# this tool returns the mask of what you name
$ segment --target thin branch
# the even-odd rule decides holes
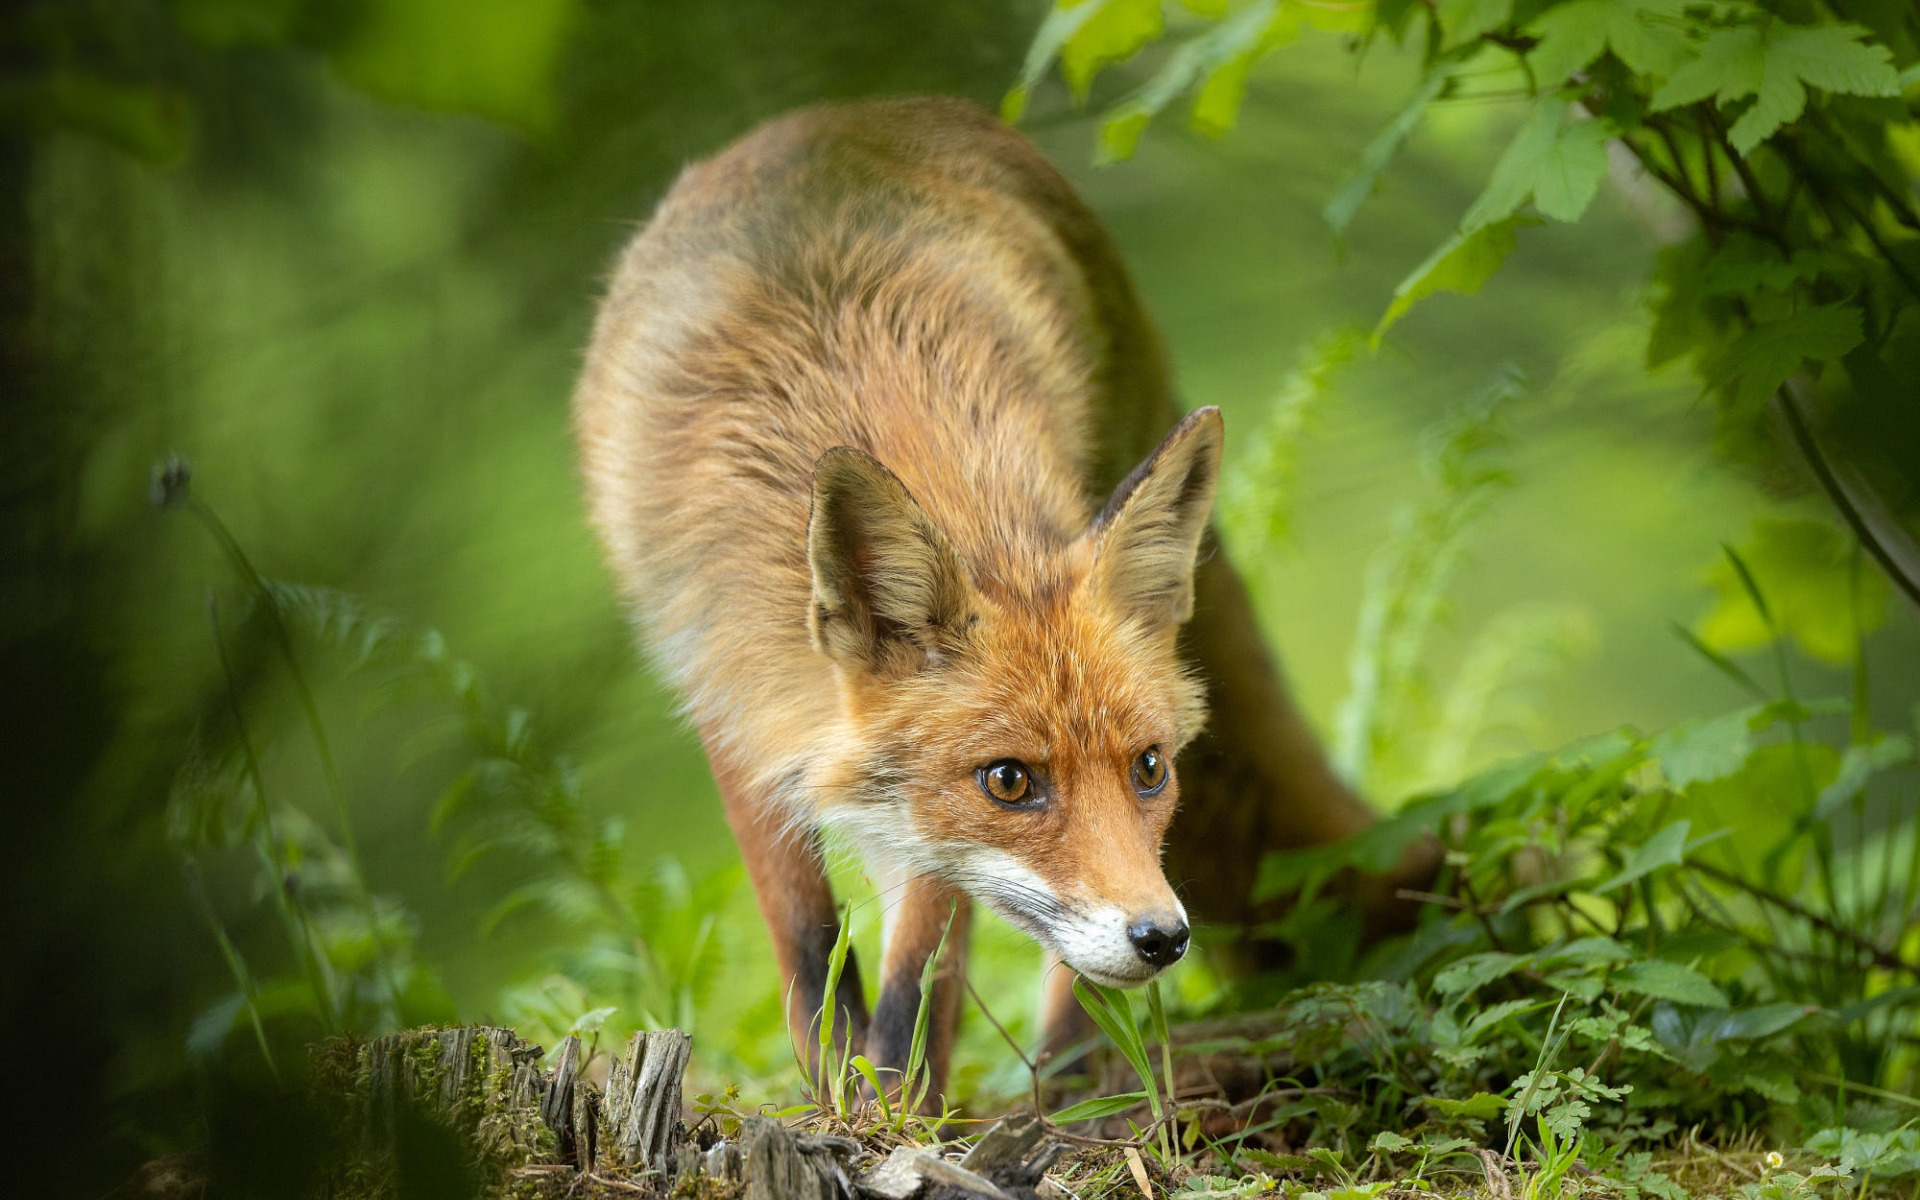
[[[1459,881],[1470,905],[1470,910],[1480,923],[1490,942],[1497,951],[1506,952],[1507,947],[1490,920],[1490,916],[1485,910],[1471,882],[1470,872],[1463,870],[1459,876]]]
[[[1867,155],[1859,150],[1845,126],[1828,120],[1824,112],[1816,107],[1809,107],[1807,114],[1810,120],[1819,126],[1823,135],[1838,142],[1861,168],[1862,172],[1886,202],[1899,223],[1913,230],[1920,231],[1920,214],[1916,212],[1910,200],[1884,178],[1874,166]]]
[[[1920,607],[1920,548],[1903,529],[1871,486],[1843,461],[1836,462],[1821,445],[1803,410],[1803,397],[1808,385],[1797,377],[1775,393],[1773,400],[1796,444],[1829,499],[1886,576],[1916,607]]]
[[[1708,128],[1713,131],[1714,137],[1741,181],[1742,186],[1754,204],[1764,223],[1773,233],[1771,239],[1784,250],[1788,250],[1782,218],[1771,203],[1746,159],[1730,145],[1725,127],[1711,104],[1696,104],[1695,108]]]
[[[1864,953],[1878,966],[1920,977],[1920,965],[1902,959],[1886,948],[1789,898],[1710,864],[1695,860],[1688,865],[1708,877],[1746,893],[1753,898],[1789,913]]]

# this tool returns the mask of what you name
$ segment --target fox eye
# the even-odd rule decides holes
[[[1001,759],[977,769],[976,778],[983,792],[991,799],[1001,804],[1018,805],[1030,802],[1035,796],[1030,773],[1023,763],[1012,759]]]
[[[1132,784],[1143,797],[1156,794],[1164,787],[1170,775],[1168,764],[1158,747],[1150,747],[1139,755],[1132,767]]]

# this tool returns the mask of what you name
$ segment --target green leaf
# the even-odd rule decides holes
[[[1797,1003],[1781,1002],[1731,1012],[1713,1028],[1711,1036],[1714,1041],[1729,1040],[1752,1041],[1776,1035],[1810,1017],[1819,1015],[1823,1010],[1817,1006]]]
[[[1094,76],[1103,66],[1129,58],[1147,43],[1162,36],[1164,29],[1160,0],[1081,0],[1080,4],[1070,7],[1091,9],[1060,47],[1062,73],[1075,96],[1083,101],[1087,97]]]
[[[1692,649],[1741,688],[1757,698],[1765,699],[1767,692],[1752,675],[1721,652],[1707,645],[1691,630],[1677,622],[1672,622],[1669,627]]]
[[[1696,782],[1724,778],[1740,770],[1752,751],[1752,731],[1750,723],[1760,710],[1754,706],[1709,719],[1683,722],[1657,736],[1651,744],[1650,755],[1659,762],[1662,773],[1673,788],[1683,789]]]
[[[1861,791],[1872,777],[1893,767],[1914,762],[1913,742],[1901,734],[1889,734],[1869,743],[1849,746],[1843,754],[1838,774],[1833,782],[1821,790],[1814,814],[1817,819],[1827,818]]]
[[[1023,115],[1032,91],[1059,55],[1062,47],[1101,10],[1102,4],[1097,0],[1082,0],[1078,3],[1056,3],[1046,16],[1028,49],[1018,81],[1002,100],[1002,119],[1010,124],[1018,122]]]
[[[1055,1124],[1063,1125],[1115,1115],[1147,1101],[1149,1095],[1144,1090],[1088,1099],[1053,1113],[1049,1119]]]
[[[1124,992],[1106,987],[1080,976],[1075,976],[1073,990],[1082,1007],[1110,1039],[1134,1069],[1148,1089],[1152,1090],[1152,1071],[1129,999]]]
[[[1576,939],[1561,946],[1540,952],[1541,961],[1548,965],[1570,963],[1590,966],[1631,961],[1634,953],[1613,938],[1595,936]]]
[[[1607,131],[1601,122],[1591,119],[1574,119],[1563,126],[1551,150],[1536,168],[1533,195],[1535,206],[1544,216],[1564,222],[1578,221],[1592,201],[1608,170]]]
[[[1431,1096],[1424,1098],[1422,1102],[1447,1118],[1463,1118],[1477,1120],[1490,1120],[1500,1115],[1506,1107],[1506,1101],[1494,1093],[1480,1092],[1463,1100]]]
[[[1650,101],[1650,110],[1658,112],[1717,96],[1721,105],[1758,92],[1765,71],[1765,53],[1760,27],[1744,25],[1714,31],[1702,44],[1698,53],[1692,60],[1675,70],[1664,85],[1656,90]]]
[[[1323,217],[1337,234],[1344,233],[1357,211],[1375,191],[1382,175],[1416,128],[1431,103],[1446,89],[1451,77],[1448,71],[1435,70],[1428,76],[1415,96],[1367,146],[1362,152],[1359,166],[1321,210]]]
[[[1634,882],[1660,868],[1679,864],[1683,859],[1690,827],[1690,821],[1679,819],[1659,831],[1645,843],[1635,849],[1621,871],[1594,889],[1597,896]]]
[[[1277,1153],[1258,1148],[1244,1148],[1233,1151],[1237,1160],[1249,1163],[1274,1173],[1315,1169],[1319,1164],[1313,1159],[1300,1155]]]
[[[595,1008],[583,1013],[572,1022],[567,1031],[571,1034],[593,1034],[603,1029],[608,1018],[619,1010],[615,1005]]]
[[[1496,1004],[1475,1013],[1460,1034],[1460,1044],[1472,1046],[1480,1043],[1485,1035],[1512,1016],[1532,1011],[1536,1011],[1553,1002],[1549,999],[1518,999]]]
[[[1816,794],[1836,777],[1841,755],[1825,743],[1776,743],[1755,749],[1738,772],[1724,778],[1696,783],[1684,790],[1680,808],[1701,825],[1732,830],[1721,844],[1691,853],[1726,869],[1750,875],[1759,864],[1768,875],[1781,874],[1780,878],[1762,880],[1791,894],[1810,855],[1792,853],[1794,838],[1804,830]]]
[[[1435,12],[1439,24],[1444,33],[1443,48],[1452,48],[1474,40],[1484,33],[1503,24],[1511,17],[1514,0],[1438,0]]]
[[[824,985],[822,1006],[818,1032],[819,1045],[823,1051],[833,1044],[833,1032],[839,1010],[837,1003],[838,986],[851,948],[851,905],[842,914],[834,943],[830,951],[827,976]]]
[[[1463,995],[1508,975],[1530,963],[1530,957],[1495,951],[1468,956],[1449,965],[1436,975],[1433,982],[1434,991],[1443,996]]]
[[[1517,227],[1537,221],[1516,215],[1457,234],[1437,249],[1397,286],[1394,298],[1370,337],[1376,349],[1387,330],[1419,301],[1441,290],[1474,295],[1496,271],[1515,248]]]
[[[1555,96],[1539,101],[1496,165],[1485,189],[1463,217],[1462,228],[1471,229],[1506,218],[1531,197],[1541,213],[1561,221],[1576,221],[1593,198],[1608,167],[1605,126],[1593,120],[1571,119],[1571,105]]]
[[[1870,31],[1856,25],[1791,26],[1770,16],[1758,25],[1741,25],[1716,31],[1703,42],[1697,57],[1676,69],[1652,98],[1651,109],[1658,112],[1713,97],[1721,108],[1751,96],[1754,101],[1729,129],[1729,142],[1744,156],[1804,111],[1808,84],[1833,93],[1888,97],[1900,95],[1900,82],[1887,47],[1860,42]]]
[[[867,1083],[872,1089],[881,1108],[883,1121],[887,1119],[888,1104],[885,1090],[880,1083],[877,1072],[870,1060],[865,1055],[855,1055],[851,1060],[851,1066]]]
[[[1763,614],[1731,561],[1717,562],[1707,576],[1715,596],[1713,607],[1696,622],[1695,631],[1706,646],[1721,652],[1755,651],[1770,644],[1776,631],[1791,638],[1811,658],[1838,666],[1852,663],[1859,636],[1872,632],[1886,621],[1886,578],[1875,570],[1854,564],[1856,549],[1852,536],[1826,521],[1798,517],[1759,517],[1754,520],[1750,537],[1738,546],[1738,556],[1767,602]]]
[[[1662,960],[1645,960],[1627,965],[1614,975],[1612,982],[1619,990],[1701,1007],[1726,1008],[1729,1002],[1724,992],[1709,979],[1687,966]]]
[[[1199,36],[1182,43],[1147,82],[1103,116],[1096,161],[1106,163],[1131,157],[1145,128],[1153,117],[1205,75],[1210,82],[1194,108],[1194,123],[1204,131],[1218,136],[1231,128],[1240,99],[1240,88],[1251,61],[1273,45],[1272,33],[1279,0],[1258,0]],[[1226,72],[1221,89],[1212,88],[1211,81]]]
[[[1555,86],[1592,63],[1602,52],[1609,49],[1631,70],[1641,75],[1667,76],[1685,55],[1685,45],[1669,25],[1685,5],[1683,0],[1575,0],[1549,8],[1526,28],[1537,43],[1528,56],[1528,64],[1541,85]]]

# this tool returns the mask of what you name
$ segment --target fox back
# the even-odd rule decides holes
[[[626,600],[660,670],[678,688],[716,763],[769,819],[795,832],[836,826],[882,865],[965,889],[1102,982],[1137,983],[1159,968],[1127,939],[1143,915],[1181,912],[1159,868],[1159,847],[1178,794],[1170,763],[1204,721],[1203,691],[1176,656],[1176,631],[1192,610],[1192,567],[1207,520],[1222,437],[1214,410],[1195,412],[1110,496],[1090,498],[1086,469],[1103,388],[1167,386],[1153,337],[1091,216],[1030,144],[970,104],[905,100],[810,109],[779,120],[683,174],[620,259],[595,329],[574,404],[591,512]]]

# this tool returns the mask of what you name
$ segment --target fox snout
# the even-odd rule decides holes
[[[1156,969],[1164,969],[1183,957],[1189,943],[1189,929],[1183,914],[1177,917],[1153,912],[1129,924],[1127,931],[1128,936],[1140,958]]]
[[[1135,987],[1147,983],[1180,960],[1189,948],[1190,932],[1185,911],[1176,903],[1137,910],[1113,904],[1073,912],[1068,919],[1045,922],[1042,928],[1033,930],[1039,940],[1055,952],[1068,966],[1099,983],[1112,987]]]

